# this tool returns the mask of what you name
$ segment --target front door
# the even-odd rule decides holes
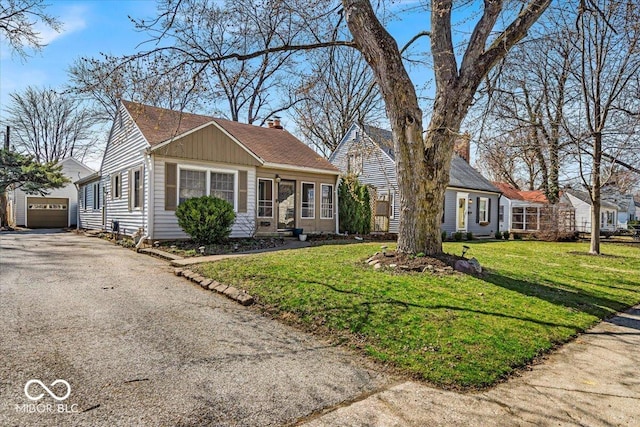
[[[456,213],[457,223],[456,227],[457,231],[467,231],[467,225],[468,193],[458,193],[457,198],[457,211]]]
[[[295,181],[285,180],[281,180],[278,184],[278,230],[292,229],[295,228]]]

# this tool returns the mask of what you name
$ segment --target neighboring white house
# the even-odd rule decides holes
[[[586,192],[577,190],[567,189],[562,192],[561,197],[561,202],[567,202],[571,204],[575,210],[575,230],[581,232],[590,233],[592,224],[591,220],[592,206],[589,196]],[[600,229],[603,231],[616,231],[617,225],[618,207],[608,202],[602,201],[600,209]]]
[[[499,230],[513,232],[532,232],[539,231],[544,220],[545,208],[549,205],[548,200],[542,191],[538,190],[530,191],[525,191],[519,190],[507,183],[493,182],[494,185],[501,190],[502,194],[499,205]]]
[[[16,225],[31,228],[58,228],[76,226],[78,219],[78,210],[77,189],[73,182],[95,172],[93,170],[72,157],[61,160],[58,164],[62,166],[62,173],[71,180],[63,188],[52,190],[46,196],[34,195],[28,195],[18,188],[12,193],[12,217]]]
[[[397,233],[399,226],[399,210],[398,189],[395,165],[395,158],[391,132],[371,126],[353,124],[332,154],[329,160],[344,173],[357,175],[359,181],[372,187],[375,203],[373,231]],[[469,164],[469,139],[461,139],[455,150],[460,154],[453,157],[450,170],[450,182],[445,194],[444,211],[440,228],[448,233],[459,232],[470,232],[478,236],[491,236],[498,228],[498,198],[501,192]]]
[[[279,120],[270,122],[268,127],[260,127],[199,115],[179,112],[126,101],[122,101],[111,129],[100,173],[77,182],[81,197],[80,228],[118,230],[123,234],[132,235],[138,233],[151,239],[168,240],[188,237],[178,225],[175,208],[187,198],[210,195],[225,199],[233,205],[236,217],[230,237],[276,234],[302,228],[305,233],[324,232],[336,233],[337,227],[337,187],[339,171],[323,158],[280,126]]]
[[[617,207],[617,229],[628,229],[628,222],[635,219],[637,212],[633,195],[629,194],[623,194],[613,191],[605,191],[603,188],[602,195],[602,200]]]

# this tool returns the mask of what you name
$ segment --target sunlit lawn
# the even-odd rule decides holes
[[[375,271],[363,261],[379,249],[379,244],[330,245],[297,250],[276,252],[204,265],[200,271],[224,283],[245,289],[256,297],[261,306],[281,314],[309,330],[320,325],[322,330],[361,349],[372,358],[391,364],[414,376],[445,387],[480,387],[490,385],[556,344],[564,342],[607,316],[640,302],[640,247],[603,245],[604,256],[597,257],[586,255],[587,245],[575,243],[549,243],[530,241],[464,243],[471,247],[467,255],[476,257],[488,272],[481,278],[456,274],[440,276],[430,274]],[[462,243],[445,244],[445,252],[461,254]]]

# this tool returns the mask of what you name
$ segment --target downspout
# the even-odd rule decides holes
[[[145,228],[146,213],[154,211],[151,209],[147,210],[147,203],[150,203],[151,197],[151,174],[152,168],[150,164],[150,159],[149,148],[142,151],[145,161],[145,168],[143,190],[143,195],[144,201],[142,205],[142,224],[143,234],[146,231],[136,244],[136,251],[138,251],[144,242],[149,238],[150,234],[149,225],[152,222],[148,220]],[[147,181],[146,179],[147,175],[146,171],[149,171],[149,184],[147,185]],[[144,192],[148,190],[149,197],[144,197]]]
[[[498,211],[496,215],[497,221],[497,231],[501,231],[500,228],[500,217],[499,219],[500,211],[500,200],[502,196],[502,193],[499,193],[498,197],[497,204]],[[504,218],[503,216],[503,220],[504,222]]]
[[[336,178],[336,183],[334,188],[335,206],[335,235],[339,234],[339,212],[338,187],[341,179],[339,174]]]
[[[77,204],[76,213],[76,231],[80,231],[80,186],[74,182],[74,186],[76,187],[77,195],[77,201],[76,206]]]

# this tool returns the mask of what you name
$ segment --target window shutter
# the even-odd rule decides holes
[[[133,174],[131,169],[129,170],[128,171],[128,209],[131,213],[132,209],[134,192],[133,185],[134,185],[133,180]]]
[[[238,176],[238,213],[247,213],[247,193],[248,175],[247,171],[239,171]]]
[[[173,163],[165,163],[165,187],[164,191],[165,195],[165,211],[172,211],[176,210],[177,202],[177,164]]]
[[[487,215],[487,222],[491,222],[491,198],[489,198],[488,201],[488,205],[487,210],[488,208]]]
[[[478,196],[476,199],[476,223],[478,223],[480,222],[479,211],[480,213],[479,205],[480,199]]]
[[[443,197],[442,214],[441,223],[445,223],[445,217],[446,201],[446,197],[447,196]]]

